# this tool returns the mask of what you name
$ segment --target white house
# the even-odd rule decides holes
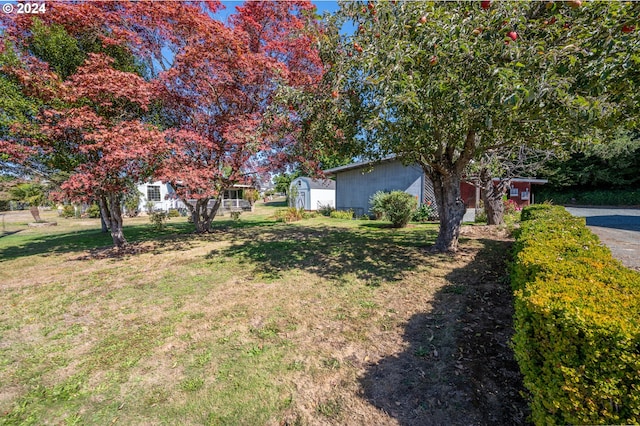
[[[167,211],[170,209],[181,209],[186,207],[182,201],[178,198],[176,193],[169,183],[164,183],[160,181],[156,181],[151,183],[146,183],[138,185],[137,188],[140,193],[140,198],[138,208],[139,212],[147,212],[151,207],[151,210],[158,210]]]
[[[291,182],[290,189],[290,193],[292,196],[292,200],[290,200],[294,207],[306,210],[318,210],[319,208],[327,206],[335,208],[335,181],[329,179],[325,180],[313,179],[309,177],[298,177]]]
[[[168,183],[164,183],[160,181],[156,181],[151,183],[144,183],[137,186],[140,196],[138,208],[139,212],[147,212],[150,210],[156,210],[167,211],[171,209],[186,209],[187,208],[183,201],[178,197],[173,187]],[[220,208],[221,214],[226,210],[251,210],[251,206],[248,201],[243,199],[243,192],[247,189],[254,188],[250,185],[246,185],[236,184],[232,188],[222,192],[222,202]],[[214,204],[216,200],[210,200],[210,206]],[[191,203],[192,200],[187,200]]]

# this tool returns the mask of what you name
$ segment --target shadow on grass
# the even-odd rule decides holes
[[[1,233],[0,234],[0,238],[11,235],[16,234],[22,231],[23,230],[17,230],[15,231],[5,231]]]
[[[288,207],[287,201],[285,200],[281,201],[269,201],[263,204],[264,206],[269,207],[283,208]]]
[[[371,229],[394,229],[391,223],[379,222],[365,222],[367,223],[363,223],[359,224],[359,226],[366,229],[366,228]]]
[[[227,220],[217,220],[213,222],[211,228],[213,233],[220,231],[226,231],[234,229],[243,229],[259,227],[268,227],[278,225],[279,223],[273,220],[239,220],[235,221],[231,219]]]
[[[36,236],[31,235],[16,240],[14,245],[0,248],[0,262],[33,255],[66,253],[103,248],[107,249],[112,247],[112,239],[109,233],[103,233],[98,229],[91,229],[64,233],[40,234]],[[193,226],[188,223],[168,223],[162,231],[157,231],[150,225],[136,225],[124,227],[125,237],[129,243],[138,243],[144,241],[157,241],[160,248],[165,245],[168,250],[176,245],[167,245],[168,241],[181,235],[187,234],[193,231]]]
[[[528,409],[520,393],[523,389],[521,376],[509,345],[512,332],[513,301],[506,271],[506,259],[510,246],[509,241],[479,240],[483,246],[473,258],[475,249],[462,248],[458,256],[466,256],[472,259],[465,267],[454,270],[447,277],[451,284],[441,289],[436,295],[430,311],[414,315],[405,326],[404,338],[408,345],[406,351],[369,366],[360,380],[364,396],[373,405],[387,413],[402,425],[477,425],[500,424],[518,425],[527,424]]]
[[[434,241],[436,236],[436,230],[417,229],[410,231],[389,232],[371,231],[350,228],[293,226],[281,225],[263,229],[259,232],[237,233],[230,247],[210,252],[209,257],[224,256],[233,256],[239,258],[255,268],[253,272],[267,278],[278,278],[284,270],[301,269],[325,278],[336,279],[347,274],[353,274],[358,279],[373,280],[369,285],[374,285],[376,280],[400,280],[403,271],[415,269],[419,264],[424,265],[424,257],[414,255],[424,251],[424,247]]]

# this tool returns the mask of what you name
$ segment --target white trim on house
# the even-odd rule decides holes
[[[511,178],[510,181],[513,182],[523,182],[537,184],[544,184],[548,183],[548,180],[544,179],[532,178],[528,177],[525,177],[521,178]],[[499,178],[494,178],[493,181],[498,181],[501,179]]]

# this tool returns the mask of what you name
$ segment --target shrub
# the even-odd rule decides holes
[[[393,191],[388,196],[385,203],[385,217],[392,222],[393,227],[400,228],[405,227],[408,223],[412,215],[416,208],[416,198],[410,194],[402,191]]]
[[[353,219],[354,215],[354,214],[353,210],[335,210],[330,213],[330,217],[332,218],[341,219]]]
[[[432,221],[437,219],[437,211],[430,202],[426,204],[422,204],[414,213],[411,220],[418,222],[423,222]]]
[[[101,213],[100,214],[100,209],[98,205],[96,204],[92,204],[86,211],[86,213],[87,217],[92,218],[99,218]]]
[[[383,219],[385,211],[384,203],[389,192],[378,191],[372,195],[369,201],[370,203],[371,209],[370,209],[376,219]]]
[[[126,216],[131,217],[136,217],[139,215],[140,211],[136,208],[134,209],[130,209],[132,210],[126,209],[125,212]]]
[[[173,208],[168,210],[168,216],[169,218],[180,217],[181,215],[178,209]]]
[[[402,191],[393,191],[389,193],[378,191],[370,198],[371,210],[377,218],[385,218],[392,222],[392,227],[401,228],[406,226],[411,218],[416,208],[416,199],[412,195]]]
[[[149,218],[155,231],[159,231],[163,230],[166,222],[169,216],[166,212],[162,211],[154,211],[149,213]]]
[[[76,215],[74,206],[70,205],[64,205],[63,210],[62,208],[61,216],[65,218],[74,218],[75,216]]]
[[[124,208],[126,215],[130,217],[134,217],[138,216],[139,212],[139,206],[140,198],[143,194],[135,188],[131,188],[131,190],[125,194],[123,202],[124,202]]]
[[[325,205],[319,205],[317,210],[319,214],[323,215],[324,216],[330,216],[333,211],[335,211],[335,209],[329,204]]]
[[[488,216],[484,208],[480,209],[479,209],[475,215],[475,219],[474,220],[475,223],[484,223],[486,224],[488,220]]]
[[[243,211],[237,210],[235,210],[230,212],[230,215],[233,221],[239,221],[240,216],[242,212]]]
[[[510,272],[515,294],[515,320],[514,351],[524,377],[524,384],[529,391],[533,422],[537,424],[634,424],[640,421],[640,326],[636,316],[640,309],[640,274],[622,266],[586,227],[584,218],[573,218],[564,208],[550,205],[534,205],[523,210],[521,227],[518,231],[515,247],[515,259]]]
[[[255,189],[251,188],[243,191],[243,199],[249,202],[250,205],[253,206],[260,196],[259,192]]]
[[[504,212],[505,215],[511,215],[521,210],[521,209],[515,201],[516,200],[510,199],[505,199],[507,200],[503,200]]]
[[[298,209],[294,207],[290,207],[286,209],[278,210],[275,214],[276,220],[289,223],[290,222],[298,221],[306,218],[306,212],[302,209]]]

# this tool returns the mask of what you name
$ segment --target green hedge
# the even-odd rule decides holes
[[[622,266],[588,229],[583,218],[573,218],[562,206],[536,205],[523,210],[521,226],[516,233],[515,256],[510,272],[515,294],[515,320],[514,351],[524,377],[524,383],[529,392],[532,420],[538,425],[571,424],[636,424],[640,422],[640,274]]]

